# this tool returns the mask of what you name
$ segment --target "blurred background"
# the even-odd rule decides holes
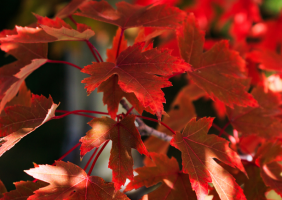
[[[4,183],[8,190],[14,189],[13,183],[22,180],[32,180],[32,178],[22,171],[33,167],[33,163],[40,164],[51,164],[62,155],[74,146],[78,141],[91,128],[87,124],[89,118],[71,115],[62,119],[50,121],[37,129],[22,140],[0,158],[0,178]],[[35,94],[51,95],[55,103],[61,103],[58,109],[70,111],[80,109],[86,109],[98,111],[106,111],[102,101],[102,94],[94,92],[88,97],[84,86],[81,82],[87,75],[80,73],[77,69],[59,64],[45,64],[30,75],[26,80],[27,87]],[[36,20],[32,13],[34,13],[52,18],[55,14],[69,2],[68,0],[48,0],[44,1],[32,0],[6,0],[1,1],[0,12],[0,32],[4,29],[13,29],[15,25],[24,26],[34,23]],[[65,60],[73,63],[81,67],[85,66],[94,62],[94,58],[85,43],[79,42],[57,42],[49,44],[49,49],[48,58],[52,60]],[[90,41],[98,50],[105,61],[106,58],[106,49],[111,47],[111,43],[117,29],[117,27],[112,25],[85,18],[74,16],[77,21],[89,25],[95,31],[95,35]],[[192,103],[196,106],[196,111],[198,116],[210,116],[217,117],[216,122],[221,128],[226,122],[227,118],[217,118],[218,114],[213,109],[211,100],[202,98]],[[107,147],[103,152],[94,168],[93,175],[98,175],[107,181],[111,181],[111,170],[108,169],[108,161],[111,144],[109,143]],[[277,16],[282,6],[282,0],[264,0],[259,6],[262,17],[266,19]],[[230,27],[230,23],[228,20],[219,30],[216,25],[216,16],[214,21],[211,23],[207,33],[207,37],[212,38],[223,38],[232,40],[232,37],[228,31]],[[185,78],[179,77],[172,80],[173,87],[164,89],[166,99],[165,110],[169,110],[168,109],[175,96],[181,88],[186,82]],[[91,154],[87,154],[81,162],[79,159],[79,148],[78,148],[63,160],[75,163],[83,168]],[[195,7],[198,1],[192,0],[180,0],[174,1],[178,7],[187,9]],[[130,46],[138,33],[138,29],[134,28],[126,31],[125,36]],[[0,67],[15,60],[12,56],[7,56],[4,52],[0,51]],[[135,167],[142,166],[142,157],[134,151]],[[171,148],[168,154],[180,158],[180,153]],[[113,7],[118,0],[107,0]],[[158,124],[145,122],[154,128]],[[215,6],[217,13],[222,13],[221,9]],[[69,19],[65,19],[69,24],[73,24]],[[132,199],[138,199],[138,196],[132,196]],[[205,26],[205,19],[202,20],[203,26]],[[134,3],[137,1],[133,0],[128,2]],[[151,117],[156,116],[147,115]]]

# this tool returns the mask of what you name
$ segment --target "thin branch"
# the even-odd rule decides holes
[[[80,142],[79,142],[68,151],[57,160],[58,161],[62,160],[63,159],[75,149],[82,143]],[[55,165],[55,161],[54,163],[51,165]]]
[[[138,123],[138,127],[137,128],[139,131],[141,136],[151,136],[151,135],[156,137],[164,141],[169,142],[172,138],[172,136],[170,136],[164,133],[150,127],[145,124],[140,118],[136,118],[136,122]],[[125,110],[129,111],[130,109],[129,105],[127,103],[123,98],[120,102],[120,103]],[[131,112],[131,114],[137,114],[135,115],[139,114],[133,109]]]
[[[220,137],[228,126],[230,125],[230,121],[226,123],[220,132],[218,136]]]
[[[93,55],[97,62],[99,63],[100,61],[97,56],[95,52],[93,47],[95,47],[87,40],[85,40],[85,41]]]

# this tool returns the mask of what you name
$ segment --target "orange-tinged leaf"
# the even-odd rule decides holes
[[[157,115],[159,119],[164,112],[162,103],[165,103],[164,93],[160,89],[172,85],[165,76],[175,73],[182,73],[190,69],[190,65],[177,58],[171,56],[169,50],[163,50],[153,49],[143,52],[144,43],[138,43],[121,52],[117,59],[116,63],[105,62],[103,63],[94,63],[83,68],[81,71],[92,76],[85,79],[81,82],[86,84],[88,94],[95,90],[95,88],[115,74],[118,74],[118,84],[123,91],[129,93],[134,93],[138,100],[140,101],[141,105],[150,109],[152,113]]]
[[[81,158],[88,152],[92,150],[93,148],[98,147],[108,140],[112,140],[112,146],[109,164],[109,168],[113,169],[113,181],[115,184],[115,188],[118,189],[126,182],[126,178],[133,179],[133,159],[131,153],[131,148],[135,148],[142,154],[148,155],[146,148],[141,139],[141,137],[134,123],[135,117],[133,116],[126,116],[121,122],[117,122],[110,118],[96,118],[90,121],[89,125],[93,128],[85,134],[87,135],[79,140],[82,142],[81,149]]]
[[[73,14],[78,8],[81,4],[85,2],[90,1],[91,0],[73,0],[68,4],[56,14],[56,17],[63,18],[67,17]]]
[[[207,133],[212,124],[213,118],[204,118],[197,120],[194,118],[187,124],[182,133],[177,132],[173,137],[171,144],[182,152],[182,158],[183,172],[189,174],[192,187],[195,191],[199,200],[203,200],[208,193],[208,183],[212,182],[217,192],[222,200],[241,199],[246,199],[239,185],[234,181],[236,180],[213,159],[215,158],[226,164],[239,169],[243,172],[246,172],[237,153],[229,148],[228,142],[224,139],[212,134],[207,136]]]
[[[31,200],[51,200],[55,199],[74,200],[86,200],[90,199],[101,200],[111,199],[120,200],[128,200],[127,196],[120,192],[115,190],[113,183],[106,183],[102,178],[95,176],[88,176],[84,170],[70,162],[56,161],[56,166],[48,165],[39,165],[39,167],[34,168],[24,171],[28,174],[32,176],[37,179],[41,180],[50,184],[46,187],[41,188],[33,193],[36,193],[28,198]]]
[[[242,132],[244,136],[254,135],[265,138],[277,137],[281,137],[282,125],[280,119],[274,116],[281,112],[279,107],[281,100],[281,96],[277,93],[275,93],[269,90],[266,93],[262,87],[258,87],[253,89],[252,94],[257,101],[261,107],[242,107],[236,106],[232,109],[228,108],[227,111],[227,115],[233,127],[240,132]]]
[[[0,156],[2,156],[6,151],[10,149],[17,143],[25,136],[55,116],[55,111],[58,106],[57,104],[54,104],[52,99],[50,96],[48,99],[43,96],[33,95],[32,98],[31,107],[23,106],[12,106],[5,108],[5,112],[1,114],[0,119],[1,134],[0,145]]]
[[[39,189],[48,185],[49,184],[41,181],[34,182],[30,181],[19,181],[21,182],[16,182],[14,183],[16,188],[17,189],[4,193],[4,197],[0,200],[27,200],[29,196],[33,195],[34,194],[33,192]]]
[[[187,18],[183,27],[179,28],[177,32],[178,45],[179,45],[181,56],[184,60],[192,65],[192,71],[188,73],[192,80],[201,88],[207,92],[212,99],[218,99],[232,108],[234,104],[242,106],[257,106],[257,103],[253,97],[246,92],[246,88],[241,81],[246,79],[244,60],[240,57],[238,53],[228,48],[228,41],[222,41],[217,43],[210,49],[203,54],[204,36],[204,32],[200,30],[196,21],[194,15],[190,14]]]
[[[77,30],[73,29],[73,28],[58,17],[54,20],[46,17],[42,17],[38,15],[35,15],[38,20],[39,27],[34,28],[32,27],[22,27],[16,26],[17,34],[7,35],[5,37],[1,37],[0,40],[2,42],[7,42],[30,43],[44,43],[58,41],[70,41],[75,40],[73,41],[87,40],[92,37],[95,33],[91,29],[90,27],[83,24],[77,24]]]
[[[117,10],[116,10],[107,2],[103,0],[99,2],[95,1],[86,2],[79,6],[79,10],[82,11],[74,14],[81,16],[91,18],[118,26],[124,29],[143,26],[146,27],[156,27],[169,29],[173,29],[180,25],[185,16],[185,13],[177,8],[166,5],[165,4],[153,6],[151,5],[147,6],[143,6],[133,5],[123,1],[116,4]]]
[[[130,191],[130,190],[139,188],[143,186],[149,187],[155,185],[160,182],[162,182],[161,186],[149,194],[148,199],[151,200],[159,199],[164,200],[173,200],[175,199],[184,200],[188,199],[195,200],[197,199],[195,194],[192,190],[188,175],[183,173],[179,170],[179,166],[177,160],[173,157],[170,159],[164,154],[151,153],[152,161],[154,164],[154,166],[147,166],[135,169],[138,174],[126,187],[125,191]]]

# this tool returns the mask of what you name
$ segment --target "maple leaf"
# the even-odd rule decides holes
[[[0,112],[2,111],[8,101],[9,101],[17,94],[20,87],[25,78],[35,70],[45,63],[47,62],[47,44],[31,44],[9,43],[3,43],[0,47],[5,52],[14,56],[18,60],[14,62],[6,65],[5,65],[0,68],[0,97],[1,101],[0,106]]]
[[[34,181],[19,181],[21,182],[16,182],[14,183],[16,188],[15,190],[10,191],[3,194],[4,196],[4,197],[0,199],[5,200],[27,200],[29,196],[33,195],[34,194],[33,192],[39,189],[48,185],[49,184],[42,181],[32,182]]]
[[[159,119],[164,112],[162,103],[165,103],[164,95],[160,88],[171,86],[171,84],[165,76],[175,73],[182,73],[190,69],[190,65],[179,59],[171,56],[169,50],[163,50],[153,49],[143,52],[144,43],[137,43],[120,53],[117,59],[116,63],[105,62],[101,63],[94,63],[83,68],[81,71],[92,76],[85,79],[81,82],[86,84],[88,96],[97,87],[113,75],[118,74],[118,84],[123,91],[129,93],[134,93],[137,98],[144,107],[148,107],[152,113],[157,115]]]
[[[252,90],[252,94],[259,104],[259,107],[244,107],[234,106],[234,109],[227,108],[227,115],[232,125],[237,131],[242,132],[244,136],[255,135],[263,138],[280,137],[282,128],[281,122],[279,118],[274,116],[282,112],[279,107],[281,100],[281,96],[277,93],[270,91],[265,92],[263,87],[257,87]]]
[[[126,116],[121,122],[117,122],[110,118],[96,118],[87,123],[93,128],[85,134],[87,135],[79,140],[82,142],[81,149],[81,158],[88,152],[92,150],[93,148],[98,147],[108,140],[112,140],[113,143],[112,146],[109,164],[109,168],[113,169],[113,181],[115,184],[115,188],[118,189],[126,182],[126,178],[133,179],[133,159],[131,153],[131,148],[134,148],[138,150],[140,154],[144,154],[148,156],[148,153],[145,146],[142,141],[139,133],[134,124],[135,118],[134,116]]]
[[[60,18],[64,18],[69,16],[73,14],[78,8],[81,4],[85,2],[89,1],[91,0],[73,0],[69,3],[62,9],[56,14],[56,17]]]
[[[195,191],[199,200],[203,200],[208,193],[208,183],[212,182],[222,200],[239,199],[246,199],[239,185],[234,181],[236,180],[213,159],[215,158],[232,167],[236,167],[245,173],[245,170],[237,153],[229,148],[228,143],[226,140],[215,135],[207,135],[207,133],[212,124],[213,118],[202,118],[197,121],[194,117],[187,125],[181,134],[178,131],[171,141],[171,145],[178,149],[182,152],[182,158],[183,172],[189,174],[192,187]]]
[[[260,168],[261,172],[260,173],[263,180],[266,185],[273,189],[282,197],[282,178],[281,174],[282,170],[282,165],[277,161],[282,161],[282,145],[281,141],[274,140],[270,140],[266,142],[265,142],[258,150],[255,156],[255,160],[256,164],[261,167]]]
[[[35,14],[36,17],[41,28],[37,27],[36,28],[30,27],[24,27],[16,26],[17,34],[7,35],[4,37],[0,38],[0,42],[7,42],[30,43],[45,43],[57,41],[73,41],[88,40],[95,34],[89,26],[83,24],[77,23],[77,30],[73,29],[71,26],[66,23],[61,19],[57,17],[55,20],[40,16]]]
[[[120,192],[115,190],[113,183],[106,183],[102,178],[95,176],[88,176],[85,171],[73,163],[60,161],[56,161],[56,166],[48,165],[40,165],[38,167],[24,171],[30,175],[37,179],[41,180],[50,184],[46,187],[41,188],[35,191],[35,194],[29,197],[30,200],[38,200],[36,199],[45,200],[55,199],[74,200],[84,200],[88,199],[103,200],[107,199],[124,200],[129,200],[126,195]]]
[[[120,100],[124,97],[132,104],[137,111],[141,114],[145,108],[141,105],[136,97],[133,93],[127,93],[122,90],[118,84],[118,77],[117,75],[113,75],[105,81],[101,83],[101,84],[98,88],[98,93],[103,92],[104,93],[103,98],[103,103],[108,106],[107,107],[109,113],[112,119],[115,119],[118,109]],[[115,62],[116,60],[116,55],[118,47],[119,40],[121,32],[121,31],[120,27],[117,31],[116,35],[113,40],[113,44],[112,48],[107,50],[107,62]],[[127,42],[128,41],[124,40],[124,36],[123,34],[121,41],[120,47],[120,51],[126,50],[127,46]]]
[[[149,194],[149,199],[175,200],[174,199],[184,200],[188,199],[195,200],[197,199],[195,194],[192,190],[188,175],[183,173],[179,170],[179,166],[177,160],[173,156],[170,160],[165,154],[150,153],[154,166],[147,166],[135,169],[138,174],[126,187],[125,192],[130,190],[139,188],[143,186],[149,187],[155,185],[160,182],[162,182],[161,186]]]
[[[248,179],[245,175],[245,174],[236,169],[230,167],[221,163],[220,163],[228,172],[232,174],[236,181],[242,188],[247,199],[250,200],[266,200],[266,193],[269,189],[265,184],[262,179],[260,175],[261,170],[260,169],[256,164],[250,162],[242,161],[243,164],[249,177]],[[211,200],[220,200],[220,198],[216,192],[214,188],[210,188],[209,195],[213,195],[213,199]]]
[[[247,173],[250,178],[247,178],[243,173],[239,173],[236,175],[234,175],[238,184],[243,185],[243,190],[245,195],[247,199],[258,200],[266,200],[265,193],[266,193],[268,188],[267,187],[264,183],[260,175],[260,170],[256,165],[243,162],[245,168]]]
[[[257,103],[251,95],[247,93],[244,85],[239,82],[246,79],[244,64],[244,61],[237,52],[228,49],[228,41],[222,41],[217,43],[209,50],[203,53],[204,36],[204,32],[200,30],[193,14],[190,14],[187,18],[185,24],[177,32],[178,45],[179,45],[181,56],[184,60],[192,65],[192,71],[188,73],[190,78],[201,88],[207,92],[212,99],[217,99],[223,102],[228,106],[231,107],[235,104],[242,106],[257,106]]]
[[[156,27],[168,29],[173,29],[180,25],[185,16],[185,13],[177,8],[168,6],[169,5],[164,4],[153,6],[152,5],[146,6],[132,5],[126,2],[120,2],[116,4],[117,10],[116,10],[107,2],[103,0],[99,2],[95,1],[86,2],[79,6],[80,13],[75,13],[75,15],[83,16],[108,23],[113,24],[122,28],[123,29],[127,29],[127,28],[144,26],[145,27]]]
[[[14,106],[9,106],[5,108],[4,113],[1,113],[0,118],[1,135],[0,144],[0,156],[2,156],[6,151],[10,149],[24,137],[49,120],[55,116],[55,111],[58,105],[53,103],[52,97],[47,98],[43,96],[33,95],[31,99],[31,107],[18,105]]]

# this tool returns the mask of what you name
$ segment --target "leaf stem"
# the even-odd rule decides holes
[[[86,170],[89,165],[91,161],[95,155],[98,149],[99,148],[95,148],[94,152],[93,153],[89,159],[87,163],[84,168],[84,171],[86,171]]]
[[[125,28],[124,30],[122,27],[120,37],[119,39],[118,46],[116,54],[116,60],[119,54],[121,43],[124,32]]]
[[[125,117],[129,115],[134,108],[134,106],[132,106],[127,112],[125,115]]]
[[[220,137],[228,126],[230,125],[230,121],[228,122],[227,122],[221,130],[218,136]],[[228,133],[228,135],[229,135],[229,134]]]
[[[68,17],[77,27],[77,22],[75,20],[72,16],[73,15],[69,15]]]
[[[71,111],[73,112],[66,112],[65,114],[58,116],[53,117],[52,119],[60,119],[71,114],[73,114],[87,117],[92,118],[96,118],[93,116],[84,114],[78,113]],[[58,113],[62,113],[60,111],[56,111]]]
[[[98,63],[100,62],[100,61],[97,56],[95,52],[93,47],[94,47],[88,40],[84,40],[88,46],[90,50],[92,53],[92,54]]]
[[[82,143],[80,142],[79,142],[68,151],[57,160],[58,161],[62,160],[63,159],[75,149]],[[54,163],[51,165],[55,165],[55,161]]]
[[[80,70],[82,70],[82,68],[72,63],[66,61],[52,60],[47,60],[48,63],[59,63],[63,64],[70,65]]]
[[[67,112],[77,113],[81,112],[86,113],[98,114],[105,115],[109,115],[109,113],[97,111],[85,110],[76,110],[72,111],[60,110],[56,110],[56,112],[61,113],[69,113]]]
[[[169,126],[162,122],[159,122],[158,120],[151,118],[143,116],[137,115],[135,115],[136,117],[148,120],[153,121],[159,123],[160,123],[164,126],[175,135],[176,134],[174,130],[172,130]]]
[[[88,176],[90,176],[95,165],[100,155],[108,143],[109,141],[110,140],[106,141],[102,147],[99,151],[92,164],[88,173]]]

